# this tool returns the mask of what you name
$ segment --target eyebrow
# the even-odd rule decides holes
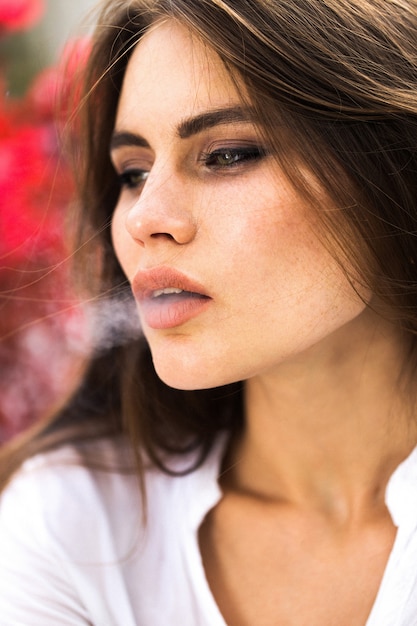
[[[149,146],[148,142],[143,138],[141,136],[131,132],[125,131],[115,131],[112,135],[110,142],[110,152],[117,149],[125,146],[144,147],[148,148]]]
[[[190,137],[203,131],[219,125],[234,123],[247,123],[253,120],[253,111],[248,107],[235,106],[232,107],[216,109],[185,119],[178,124],[177,132],[180,138],[185,139]]]
[[[254,117],[253,112],[250,107],[245,107],[236,106],[211,110],[206,112],[180,121],[176,130],[178,136],[182,139],[186,139],[192,136],[219,125],[223,125],[233,123],[247,123],[253,121]],[[127,131],[115,131],[112,136],[110,143],[110,151],[126,146],[143,147],[149,148],[148,142],[138,134]]]

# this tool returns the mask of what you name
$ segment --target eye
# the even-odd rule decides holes
[[[246,146],[244,147],[236,147],[220,148],[204,154],[201,159],[206,167],[213,169],[223,169],[242,165],[256,161],[262,158],[266,155],[265,151],[260,147],[256,146]]]
[[[121,188],[136,189],[144,184],[149,174],[148,170],[134,169],[130,169],[132,170],[127,170],[118,175],[118,177]]]

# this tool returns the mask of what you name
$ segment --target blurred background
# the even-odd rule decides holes
[[[87,35],[94,21],[95,10],[99,4],[98,0],[44,0],[40,2],[28,2],[24,0],[0,0],[0,11],[2,6],[10,5],[16,8],[16,14],[20,6],[24,8],[30,5],[40,7],[37,16],[22,26],[18,25],[12,30],[13,37],[2,37],[2,57],[6,56],[8,61],[8,67],[11,84],[10,86],[14,93],[22,93],[32,77],[44,67],[57,61],[67,41],[72,38]]]
[[[60,148],[59,136],[70,114],[70,105],[65,103],[65,94],[69,93],[88,56],[90,26],[95,22],[91,11],[98,2],[90,0],[0,0],[0,444],[12,438],[52,410],[68,392],[76,377],[86,336],[84,315],[71,284],[69,272],[70,259],[65,236],[65,225],[69,223],[74,206],[74,186],[71,170]],[[57,93],[63,94],[63,106],[57,115]]]

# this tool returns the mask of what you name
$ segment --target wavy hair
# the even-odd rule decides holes
[[[417,0],[215,0],[111,0],[104,3],[94,37],[93,49],[85,79],[80,142],[77,148],[76,168],[79,174],[80,212],[76,249],[82,252],[81,267],[95,298],[126,293],[126,281],[112,248],[109,225],[121,189],[109,158],[109,145],[125,70],[134,47],[148,29],[162,19],[176,19],[218,54],[233,79],[243,81],[258,123],[286,176],[309,200],[321,223],[320,235],[350,277],[353,270],[373,295],[373,306],[401,329],[408,344],[407,371],[414,380],[417,366],[417,59]],[[169,472],[169,456],[198,449],[195,466],[203,461],[220,431],[237,432],[243,425],[243,382],[211,390],[181,391],[169,388],[156,377],[146,340],[138,337],[90,358],[81,385],[60,411],[2,452],[4,469],[0,481],[3,485],[23,459],[32,453],[69,442],[83,442],[101,437],[124,437],[133,445],[138,473],[142,473],[141,449],[153,463]],[[334,211],[323,211],[311,182],[311,173],[333,200]]]

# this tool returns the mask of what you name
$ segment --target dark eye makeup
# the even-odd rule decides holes
[[[220,172],[229,170],[233,168],[242,167],[253,164],[265,157],[268,154],[266,150],[260,146],[255,144],[251,145],[231,146],[220,147],[207,152],[202,152],[198,158],[197,163],[210,170]],[[121,188],[132,190],[138,189],[144,185],[149,175],[149,170],[145,169],[131,167],[121,172],[118,176],[119,183]]]
[[[141,186],[145,183],[149,173],[147,170],[135,169],[130,169],[125,171],[118,175],[119,184],[123,188],[131,189],[135,189]]]
[[[242,165],[256,161],[266,156],[266,151],[262,148],[256,145],[252,145],[248,146],[243,146],[219,148],[207,153],[203,153],[200,159],[206,167],[218,170]]]

